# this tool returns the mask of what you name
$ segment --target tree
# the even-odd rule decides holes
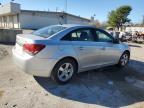
[[[123,24],[127,23],[125,22],[130,22],[131,21],[128,17],[128,16],[132,10],[131,6],[122,6],[118,8],[115,10],[113,10],[109,13],[108,18],[108,25],[112,27],[115,27],[119,30],[120,27],[122,29]]]
[[[118,27],[118,22],[117,18],[116,11],[112,10],[109,14],[108,19],[108,25],[112,27]]]

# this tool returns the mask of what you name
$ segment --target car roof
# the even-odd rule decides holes
[[[88,25],[76,24],[64,24],[60,25],[57,26],[60,26],[69,28],[74,27],[90,27],[94,28],[94,26]]]

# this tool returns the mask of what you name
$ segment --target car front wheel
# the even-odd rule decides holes
[[[124,52],[121,57],[119,61],[118,66],[123,67],[128,64],[130,58],[130,54],[128,52]]]

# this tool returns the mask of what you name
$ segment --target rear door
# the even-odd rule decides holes
[[[72,42],[74,49],[76,52],[77,53],[80,64],[81,69],[91,69],[92,67],[99,66],[100,64],[100,57],[99,59],[100,54],[101,46],[98,46],[100,45],[96,42],[95,41],[94,36],[95,38],[94,34],[95,36],[94,30],[90,28],[85,28],[81,29],[78,29],[72,32],[65,37],[69,37],[65,40],[68,40]]]

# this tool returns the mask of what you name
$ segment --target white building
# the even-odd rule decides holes
[[[36,29],[50,25],[59,24],[89,24],[91,20],[77,16],[70,14],[62,12],[57,12],[39,11],[25,10],[21,10],[20,5],[20,4],[15,3],[11,2],[5,5],[1,5],[0,8],[0,28],[14,28],[31,29]]]
[[[126,27],[126,30],[124,31],[131,32],[135,32],[135,31],[139,32],[143,32],[144,34],[144,27]]]

